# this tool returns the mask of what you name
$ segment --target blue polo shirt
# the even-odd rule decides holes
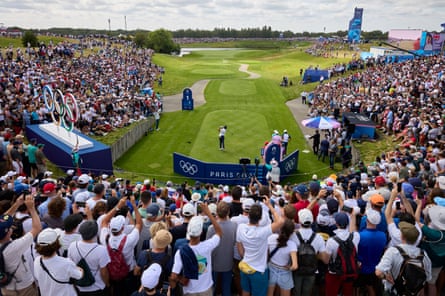
[[[384,251],[384,249],[387,243],[387,239],[385,233],[376,229],[365,229],[362,231],[360,231],[360,241],[358,247],[358,261],[361,262],[361,274],[374,274],[376,266],[379,262]]]

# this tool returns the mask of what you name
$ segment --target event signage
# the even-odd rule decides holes
[[[63,94],[61,90],[57,89],[53,91],[49,85],[45,85],[43,88],[43,97],[45,106],[50,114],[54,124],[58,126],[62,126],[64,128],[69,132],[73,131],[74,125],[77,121],[79,117],[79,108],[76,100],[71,93],[67,93]]]
[[[266,184],[267,167],[263,164],[241,164],[219,163],[214,163],[204,162],[175,152],[173,155],[173,162],[174,172],[191,179],[206,183],[232,185],[245,185],[249,184],[251,177],[256,176],[260,183]],[[284,178],[292,174],[298,167],[298,159],[299,151],[297,150],[287,156],[280,164],[281,178]]]
[[[194,108],[194,103],[193,99],[192,90],[189,88],[185,88],[183,91],[182,106],[182,110],[193,110]]]
[[[348,42],[353,43],[358,43],[360,42],[361,28],[362,24],[363,8],[357,8],[357,6],[354,10],[354,15],[352,19],[350,20],[349,25],[348,38]]]

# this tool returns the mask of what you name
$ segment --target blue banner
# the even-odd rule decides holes
[[[206,183],[230,185],[245,185],[249,184],[251,177],[256,176],[262,184],[267,184],[266,175],[268,171],[265,165],[261,164],[250,164],[246,165],[238,164],[216,163],[210,163],[201,161],[178,153],[173,153],[173,162],[174,172],[191,179]],[[293,173],[298,167],[298,159],[299,151],[297,150],[290,154],[280,163],[281,179],[283,179]]]
[[[284,158],[282,162],[280,164],[280,178],[281,180],[293,174],[298,168],[299,154],[299,150],[296,150]]]
[[[354,15],[352,19],[350,20],[349,25],[348,38],[348,42],[353,43],[358,43],[360,42],[361,28],[362,24],[363,8],[358,8],[356,7],[354,11]]]

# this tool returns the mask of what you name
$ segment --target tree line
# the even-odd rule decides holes
[[[172,34],[173,38],[279,38],[281,37],[286,38],[305,37],[309,38],[322,36],[327,38],[332,37],[346,38],[348,31],[346,30],[341,30],[334,32],[310,32],[306,31],[300,32],[293,32],[289,30],[283,31],[273,30],[271,26],[262,26],[264,27],[235,29],[233,28],[214,28],[213,30],[191,29],[181,29],[172,31],[166,30]],[[52,28],[45,30],[29,30],[39,34],[53,34],[65,36],[67,35],[78,36],[116,36],[129,35],[134,36],[138,33],[149,33],[150,31],[141,29],[124,31],[126,30],[102,30],[73,28]],[[368,31],[362,31],[362,38],[366,40],[386,40],[388,36],[388,32],[384,32],[380,30]]]

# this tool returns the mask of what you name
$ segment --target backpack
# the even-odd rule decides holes
[[[355,280],[358,276],[358,271],[357,252],[355,247],[353,243],[353,234],[352,232],[346,241],[341,240],[337,235],[332,238],[338,243],[337,255],[334,260],[332,256],[328,264],[328,270],[330,273],[343,276],[345,278]]]
[[[122,239],[119,245],[118,249],[112,249],[108,243],[109,235],[107,237],[107,248],[109,256],[111,261],[108,263],[107,268],[109,272],[110,279],[116,281],[122,280],[122,279],[126,278],[129,272],[129,268],[127,263],[123,254],[123,248],[125,244],[126,240],[126,236]]]
[[[5,268],[5,262],[3,254],[3,252],[6,248],[11,242],[12,241],[8,241],[0,247],[0,287],[4,287],[8,285],[12,280],[13,279],[18,268],[18,265],[16,269],[13,273],[11,273],[6,271]]]
[[[419,254],[415,259],[408,256],[404,250],[400,247],[396,246],[397,249],[403,257],[403,262],[399,274],[395,280],[395,283],[392,289],[396,291],[398,295],[405,296],[413,296],[417,295],[423,289],[425,285],[427,276],[424,267],[423,261],[424,255],[424,251],[421,249]]]
[[[85,256],[82,256],[79,250],[78,246],[78,242],[76,242],[76,248],[81,258],[77,264],[77,266],[83,269],[83,275],[81,279],[73,281],[75,285],[81,287],[88,287],[94,284],[95,282],[95,278],[91,271],[91,270],[86,260],[86,258],[98,245],[94,246]]]
[[[31,218],[31,216],[26,216],[19,219],[15,217],[13,219],[13,227],[12,225],[13,231],[11,235],[11,239],[14,240],[19,238],[23,236],[24,235],[23,222],[26,220]]]
[[[165,282],[169,283],[168,282],[169,275],[167,269],[167,265],[171,258],[171,256],[167,253],[167,249],[166,247],[164,255],[161,260],[154,260],[151,255],[152,250],[150,249],[146,250],[146,253],[147,263],[143,268],[143,270],[145,270],[151,265],[154,263],[158,263],[162,268],[162,272],[159,278],[159,280],[158,284],[156,288],[158,289],[162,289]]]
[[[311,244],[317,234],[314,231],[311,236],[308,240],[304,240],[299,232],[296,232],[296,235],[300,243],[297,251],[298,257],[298,268],[295,272],[300,275],[314,275],[317,270],[318,266],[318,261],[316,252],[314,248]]]

